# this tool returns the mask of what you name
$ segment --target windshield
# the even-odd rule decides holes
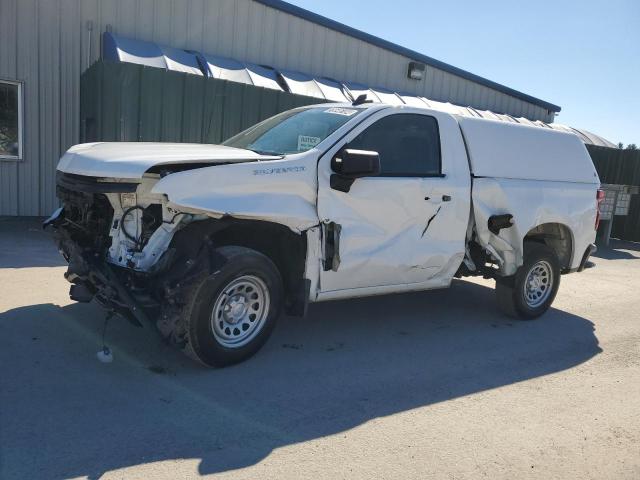
[[[315,107],[299,110],[293,110],[281,113],[227,140],[222,145],[251,150],[259,153],[280,155],[298,153],[312,149],[340,127],[360,113],[362,109],[335,107],[320,108]]]

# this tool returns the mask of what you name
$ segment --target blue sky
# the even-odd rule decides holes
[[[561,106],[562,110],[555,122],[588,129],[614,142],[633,143],[640,145],[640,0],[577,1],[569,0],[535,0],[531,2],[496,0],[393,0],[287,0],[299,6],[531,95]]]

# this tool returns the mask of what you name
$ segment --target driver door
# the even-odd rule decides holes
[[[338,292],[368,289],[372,292],[355,292],[364,294],[387,290],[418,289],[448,285],[465,253],[464,243],[469,211],[469,174],[459,175],[450,161],[452,155],[465,153],[442,147],[440,135],[442,123],[460,133],[453,118],[444,114],[418,109],[385,109],[374,114],[324,155],[319,162],[318,212],[322,222],[325,259],[320,276],[320,296],[333,297]],[[331,187],[331,160],[345,148],[378,152],[382,171],[376,176],[356,179],[346,192]]]

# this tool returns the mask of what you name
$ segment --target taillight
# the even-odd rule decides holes
[[[605,191],[601,189],[597,189],[596,199],[597,213],[596,217],[595,228],[597,232],[599,225],[601,217],[600,209],[600,205],[604,200],[606,196]]]

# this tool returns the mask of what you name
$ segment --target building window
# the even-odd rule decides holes
[[[23,110],[22,83],[4,80],[0,80],[0,159],[4,159],[17,160],[22,159],[23,147],[23,139],[22,114]]]

